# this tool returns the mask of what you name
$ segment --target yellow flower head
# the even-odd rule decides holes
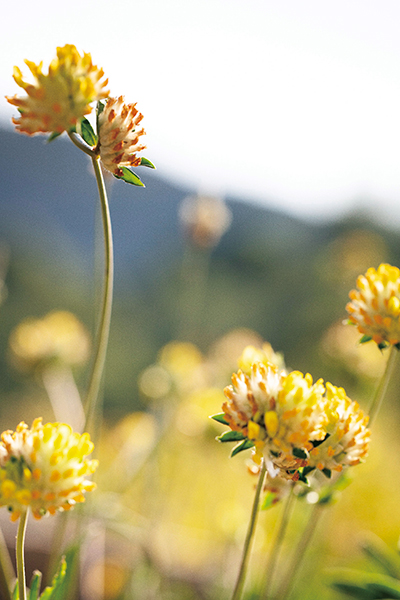
[[[351,401],[347,396],[343,388],[338,388],[327,382],[326,386],[325,409],[325,419],[324,428],[326,432],[325,439],[310,450],[308,465],[321,470],[327,469],[341,472],[344,466],[353,466],[359,464],[361,460],[367,456],[370,438],[370,431],[367,427],[369,417],[364,415],[357,402]]]
[[[249,376],[253,363],[261,362],[266,365],[269,363],[273,363],[280,369],[284,369],[285,365],[283,355],[274,351],[271,345],[267,342],[263,343],[261,349],[251,345],[245,347],[238,361],[239,369]]]
[[[228,400],[222,406],[226,419],[232,430],[240,432],[255,444],[255,460],[260,460],[263,456],[272,467],[271,474],[276,468],[282,472],[295,471],[306,464],[306,450],[311,440],[324,439],[325,434],[322,428],[324,417],[322,412],[324,387],[321,379],[314,384],[310,374],[304,375],[297,371],[286,374],[273,364],[254,363],[249,376],[240,371],[232,376],[232,385],[225,388],[224,393]]]
[[[138,129],[139,124],[144,117],[136,108],[136,104],[125,104],[123,95],[118,98],[109,98],[98,118],[98,127],[100,158],[104,167],[115,175],[121,177],[122,175],[122,167],[131,167],[140,165],[142,159],[135,154],[144,149],[145,145],[140,144],[139,138],[146,133],[143,128]]]
[[[109,92],[105,89],[109,80],[103,80],[104,72],[92,63],[91,55],[87,53],[80,54],[74,45],[68,44],[63,47],[57,47],[57,55],[50,64],[46,75],[42,70],[43,61],[37,65],[30,60],[24,60],[33,77],[33,83],[25,82],[21,71],[16,65],[13,76],[19,86],[25,90],[27,96],[21,97],[16,96],[6,98],[8,102],[18,107],[21,116],[13,121],[19,131],[31,135],[38,133],[60,133],[71,130],[83,116],[90,113],[92,109],[91,103],[108,96]]]
[[[400,339],[400,270],[396,267],[382,263],[377,270],[370,268],[364,275],[360,275],[357,280],[357,289],[350,292],[349,296],[351,300],[346,307],[351,322],[357,325],[359,332],[371,338],[378,344],[398,344]]]
[[[13,331],[10,337],[10,345],[13,357],[17,365],[23,369],[43,367],[56,361],[62,364],[76,365],[86,361],[89,355],[90,345],[89,334],[79,320],[71,313],[67,311],[52,311],[42,318],[38,319],[29,318],[22,321]]]
[[[218,438],[224,441],[246,439],[254,444],[253,461],[260,463],[264,457],[270,475],[296,480],[300,477],[299,469],[306,466],[309,472],[317,468],[329,477],[332,470],[341,471],[344,466],[356,465],[367,455],[370,433],[367,427],[368,419],[360,409],[358,404],[347,397],[343,388],[338,388],[327,382],[325,387],[322,378],[314,384],[310,374],[304,375],[297,371],[286,373],[273,364],[254,363],[248,376],[240,371],[232,376],[232,385],[223,390],[228,400],[223,404],[224,418],[236,435],[224,434]]]
[[[7,506],[11,513],[11,518],[14,522],[29,506],[35,518],[39,519],[47,513],[53,515],[58,510],[69,510],[77,503],[85,501],[84,493],[93,490],[96,485],[85,478],[97,469],[97,461],[85,458],[93,451],[93,444],[88,433],[74,433],[69,425],[61,423],[52,423],[42,424],[42,418],[37,418],[30,429],[24,422],[20,423],[15,432],[9,430],[2,433],[0,445],[0,506]]]

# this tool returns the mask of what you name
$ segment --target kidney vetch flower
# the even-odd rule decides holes
[[[106,169],[118,177],[122,177],[123,173],[122,167],[129,167],[140,166],[142,159],[135,154],[146,148],[146,146],[141,144],[139,138],[146,133],[143,128],[137,129],[144,116],[137,109],[136,104],[125,104],[123,95],[117,98],[109,98],[105,104],[103,110],[99,113],[98,118],[99,149],[101,162]]]
[[[34,419],[31,429],[22,421],[17,427],[15,432],[9,430],[2,433],[0,445],[0,506],[7,506],[11,514],[11,520],[15,521],[30,507],[35,518],[39,519],[47,513],[53,515],[59,510],[70,510],[76,503],[85,502],[84,493],[95,489],[95,483],[85,478],[96,470],[98,461],[86,458],[94,449],[88,433],[74,433],[69,425],[62,423],[52,423],[42,424],[42,418]]]
[[[232,376],[232,384],[224,389],[227,400],[222,406],[223,414],[213,416],[218,421],[229,425],[231,430],[218,437],[220,441],[239,441],[232,455],[242,450],[253,447],[253,459],[258,464],[264,458],[270,475],[296,480],[301,477],[305,468],[309,472],[316,468],[329,477],[332,470],[341,471],[344,466],[357,464],[366,456],[369,442],[368,417],[364,416],[357,403],[351,401],[342,389],[327,383],[325,388],[322,378],[314,383],[310,374],[303,375],[300,371],[286,372],[273,363],[253,363],[249,375],[239,371]]]
[[[38,133],[59,133],[71,131],[82,117],[92,111],[91,103],[107,97],[109,92],[105,89],[108,83],[108,79],[103,79],[105,73],[92,63],[92,59],[89,53],[80,54],[75,46],[70,43],[62,47],[57,47],[57,55],[50,64],[46,75],[42,70],[43,62],[37,64],[28,60],[24,60],[33,77],[33,83],[29,83],[23,79],[22,71],[15,65],[13,76],[16,83],[25,90],[27,96],[21,97],[16,95],[6,98],[9,103],[17,107],[21,116],[13,121],[19,131],[31,135]]]
[[[396,345],[400,343],[400,270],[396,267],[386,264],[381,264],[376,271],[373,267],[368,269],[365,275],[360,275],[357,280],[357,289],[351,291],[349,295],[351,300],[346,307],[351,322],[357,326],[360,333],[365,335],[362,341],[374,340],[379,345]]]

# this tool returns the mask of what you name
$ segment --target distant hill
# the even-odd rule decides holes
[[[145,189],[135,188],[112,178],[108,182],[116,255],[116,290],[106,388],[106,402],[110,410],[138,405],[136,378],[139,371],[153,360],[160,346],[175,337],[192,337],[204,350],[219,336],[233,328],[248,327],[256,330],[285,353],[293,367],[309,369],[308,364],[320,362],[318,344],[324,329],[335,320],[345,317],[344,305],[358,270],[371,266],[368,261],[389,260],[399,265],[399,237],[357,214],[334,224],[315,225],[293,218],[282,212],[269,210],[243,202],[238,198],[226,199],[233,218],[231,227],[211,256],[208,278],[196,300],[192,294],[202,259],[188,253],[179,227],[178,208],[184,197],[194,192],[164,179],[156,172],[143,168],[139,170],[146,185]],[[21,318],[31,315],[41,315],[54,308],[67,308],[74,311],[89,327],[93,328],[93,266],[102,253],[101,229],[95,237],[96,222],[99,229],[97,191],[89,160],[66,139],[60,138],[48,145],[43,137],[30,138],[8,130],[0,130],[0,241],[9,247],[11,258],[7,276],[8,300],[0,307],[0,392],[9,393],[21,383],[9,370],[5,357],[9,332]],[[357,253],[357,239],[352,233],[362,231],[367,245]],[[183,321],[197,320],[197,330],[190,335]],[[351,269],[345,258],[353,252],[354,256]]]

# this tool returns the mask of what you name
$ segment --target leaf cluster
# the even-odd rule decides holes
[[[331,586],[337,590],[348,596],[362,600],[400,599],[400,557],[399,553],[392,550],[381,539],[372,537],[363,544],[363,551],[374,564],[382,569],[383,573],[372,573],[369,571],[361,571],[349,569],[338,569],[331,572],[332,581]]]

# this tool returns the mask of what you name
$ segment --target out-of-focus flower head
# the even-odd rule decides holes
[[[351,300],[346,307],[351,322],[356,325],[360,333],[364,335],[362,342],[372,339],[379,345],[384,346],[388,344],[395,345],[400,344],[400,270],[396,267],[386,264],[381,264],[376,271],[373,267],[368,269],[365,275],[360,275],[357,280],[357,289],[350,291],[349,296]]]
[[[164,346],[159,353],[159,358],[157,363],[149,366],[142,372],[139,378],[139,386],[141,391],[149,398],[157,400],[166,397],[169,393],[187,394],[192,390],[204,386],[203,357],[199,349],[193,344],[186,342],[172,341]]]
[[[92,63],[92,59],[89,53],[80,54],[74,45],[68,44],[63,47],[57,47],[57,55],[50,63],[47,74],[43,73],[43,61],[37,65],[30,60],[24,60],[34,78],[32,84],[24,81],[22,73],[18,67],[14,67],[14,79],[19,86],[24,89],[27,95],[22,97],[17,96],[7,97],[7,101],[17,107],[21,116],[13,121],[19,131],[31,135],[38,133],[60,133],[73,130],[82,117],[92,111],[91,103],[107,97],[109,92],[105,89],[109,80],[103,79],[105,73]]]
[[[180,207],[179,216],[185,232],[187,236],[194,245],[203,248],[207,248],[216,246],[222,236],[228,229],[231,223],[232,219],[231,213],[222,199],[206,196],[199,195],[197,196],[190,196],[184,199]]]
[[[23,321],[14,329],[10,337],[10,346],[14,362],[22,369],[32,369],[43,366],[55,361],[72,366],[83,363],[88,359],[90,348],[90,340],[88,332],[79,320],[71,313],[67,311],[54,311],[39,319],[30,318]]]
[[[250,447],[254,448],[253,460],[259,464],[264,457],[270,475],[296,480],[301,476],[305,467],[310,471],[318,467],[328,478],[332,469],[339,471],[346,465],[355,465],[367,454],[369,435],[367,421],[356,402],[350,402],[342,388],[337,388],[328,383],[324,386],[322,378],[314,383],[310,374],[304,375],[297,371],[287,373],[273,364],[253,363],[249,376],[241,371],[232,375],[232,385],[224,389],[227,400],[222,406],[223,414],[214,416],[215,420],[228,424],[232,429],[218,437],[219,441],[239,441],[238,446],[232,451],[233,455]]]
[[[145,134],[144,128],[137,128],[144,117],[137,109],[136,104],[125,104],[123,95],[117,98],[109,98],[105,104],[101,112],[99,110],[98,119],[99,151],[101,160],[104,167],[109,171],[118,177],[123,177],[124,174],[123,167],[133,167],[141,165],[142,161],[141,157],[136,154],[147,147],[140,143],[140,137]]]
[[[8,506],[13,522],[30,507],[35,518],[39,519],[47,513],[53,515],[59,510],[70,510],[76,503],[85,502],[85,493],[94,489],[96,485],[87,479],[97,468],[97,460],[88,460],[87,456],[93,451],[93,444],[88,433],[74,433],[69,425],[60,423],[52,423],[42,424],[42,418],[37,418],[30,429],[24,422],[20,423],[15,432],[9,430],[2,433],[0,445],[0,506]]]
[[[241,371],[242,371],[249,376],[253,364],[260,362],[267,366],[267,365],[272,363],[277,366],[279,370],[283,370],[285,366],[283,355],[280,353],[276,353],[268,342],[263,343],[261,348],[250,345],[245,348],[238,361],[238,365]]]
[[[321,349],[330,361],[337,364],[347,372],[361,376],[368,379],[368,385],[371,379],[382,377],[385,367],[385,362],[386,356],[381,352],[376,344],[358,344],[360,336],[356,327],[344,327],[342,319],[332,324],[327,330],[321,340]]]

